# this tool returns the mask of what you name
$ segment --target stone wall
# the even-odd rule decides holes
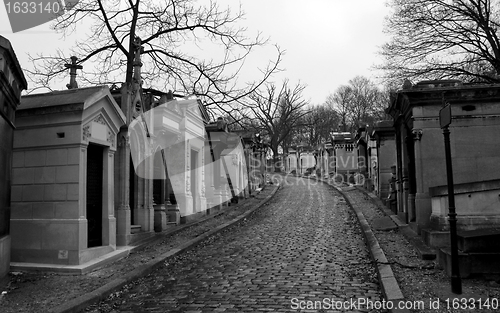
[[[498,228],[500,224],[500,179],[495,180],[475,182],[454,185],[454,191],[455,205],[457,216],[457,229],[460,231],[487,228]],[[432,198],[432,207],[431,224],[433,229],[440,230],[449,230],[448,213],[449,203],[447,186],[438,186],[430,189],[430,194]]]

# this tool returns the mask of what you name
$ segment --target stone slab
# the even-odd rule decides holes
[[[397,215],[391,214],[393,215],[389,215],[389,216],[396,225],[400,228],[406,227],[409,225],[407,224],[402,221],[401,220]]]
[[[440,248],[437,252],[439,266],[444,269],[447,275],[451,278],[451,263],[452,261],[450,248]],[[467,258],[467,255],[459,251],[458,252],[458,257],[459,269],[460,277],[464,278],[468,278],[471,274],[470,258]]]
[[[500,253],[500,229],[494,228],[496,229],[480,229],[468,231],[462,231],[457,233],[458,246],[459,250],[467,253],[472,252],[491,252]]]
[[[383,216],[385,217],[375,218],[372,222],[372,226],[375,230],[379,230],[386,231],[397,229],[398,227],[389,216]]]
[[[87,273],[97,268],[115,261],[128,255],[133,247],[127,247],[122,247],[110,253],[104,255],[98,258],[80,265],[68,265],[46,264],[35,263],[15,262],[11,262],[10,265],[11,271],[37,271],[52,272],[76,275],[79,275]]]

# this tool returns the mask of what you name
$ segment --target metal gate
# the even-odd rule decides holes
[[[86,204],[88,227],[88,247],[102,246],[102,206],[103,198],[102,200],[103,178],[103,148],[100,146],[89,144],[87,151],[87,163]]]

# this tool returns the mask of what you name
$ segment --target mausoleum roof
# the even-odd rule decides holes
[[[54,106],[59,106],[71,104],[83,104],[89,97],[103,89],[108,88],[107,86],[98,86],[94,87],[78,88],[59,91],[53,91],[48,93],[34,94],[26,95],[21,97],[21,104],[17,110],[23,110],[35,108],[49,107]]]
[[[9,40],[6,38],[0,35],[0,48],[2,48],[6,50],[10,58],[19,80],[22,80],[19,83],[23,90],[27,88],[27,83],[23,72],[16,55]]]

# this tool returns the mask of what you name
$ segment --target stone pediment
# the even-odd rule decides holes
[[[108,144],[114,149],[116,149],[116,136],[118,133],[120,128],[125,122],[125,117],[111,95],[108,88],[106,87],[91,95],[86,99],[84,100],[84,104],[82,116],[82,139],[86,144],[90,141],[103,144]]]
[[[101,143],[108,142],[112,148],[116,148],[116,144],[115,139],[117,134],[117,130],[108,122],[103,113],[100,113],[91,120],[82,126],[82,140],[87,143],[90,141]]]

